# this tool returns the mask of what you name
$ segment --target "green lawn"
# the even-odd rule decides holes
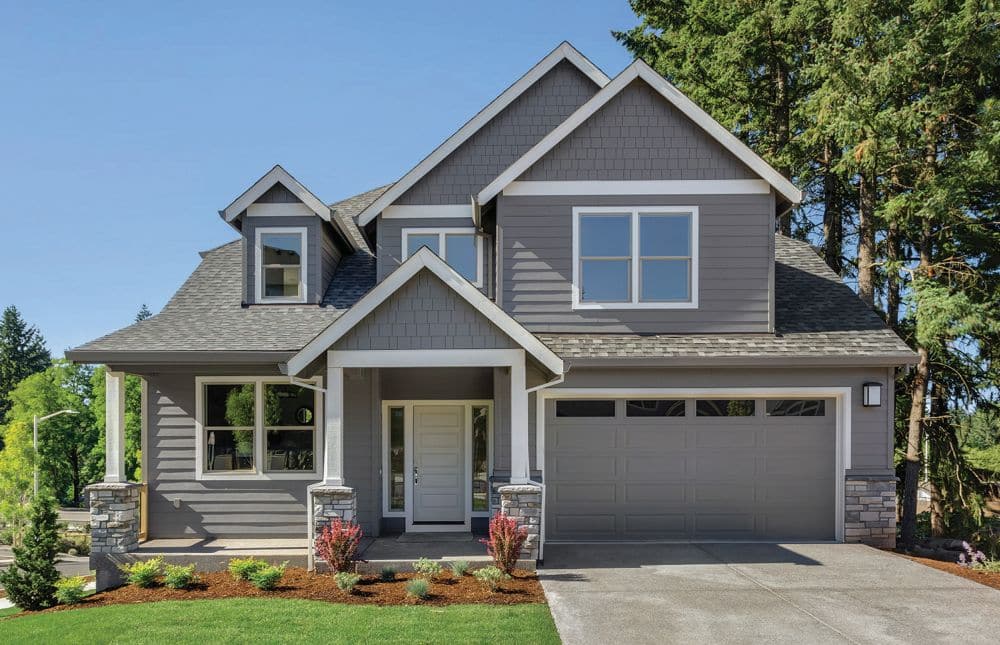
[[[241,598],[220,600],[169,601],[132,605],[116,605],[13,618],[0,622],[0,633],[5,644],[24,643],[72,642],[76,644],[105,643],[158,643],[206,645],[212,643],[405,643],[409,645],[432,642],[497,644],[502,643],[560,643],[547,605],[492,606],[488,605],[458,605],[446,607],[402,606],[383,607],[333,604],[306,600]]]

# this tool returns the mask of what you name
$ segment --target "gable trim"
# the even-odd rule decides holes
[[[567,59],[599,87],[603,87],[611,81],[603,72],[571,45],[564,41],[531,69],[460,128],[359,214],[357,219],[359,226],[365,226],[467,140],[559,63]]]
[[[735,136],[640,59],[636,60],[562,123],[504,171],[478,194],[477,201],[484,204],[495,197],[633,81],[640,78],[657,91],[667,100],[769,184],[780,194],[794,204],[801,203],[802,192]]]
[[[608,180],[560,181],[514,181],[502,189],[503,196],[564,196],[587,195],[717,195],[724,194],[741,195],[770,193],[772,187],[766,181],[753,179],[734,179],[732,180],[651,180],[629,181]]]
[[[564,370],[563,361],[537,338],[494,303],[429,249],[423,247],[404,262],[355,305],[318,335],[283,365],[284,373],[294,376],[319,357],[348,332],[367,317],[381,304],[395,293],[421,270],[427,269],[465,300],[546,368],[555,374],[562,374]]]

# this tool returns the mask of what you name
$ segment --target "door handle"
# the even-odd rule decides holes
[[[414,465],[413,470],[413,481],[414,485],[420,484],[419,483],[419,474],[418,467]]]

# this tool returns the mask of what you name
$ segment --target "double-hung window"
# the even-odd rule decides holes
[[[573,209],[573,307],[577,309],[678,308],[697,308],[698,244],[698,212],[696,207],[579,207]]]
[[[257,228],[255,241],[256,273],[256,288],[257,302],[268,303],[300,303],[306,301],[306,251],[307,235],[305,227]]]
[[[431,228],[427,229],[404,229],[402,233],[404,260],[414,254],[422,247],[426,247],[442,258],[457,272],[478,287],[482,287],[483,251],[482,237],[472,228]]]

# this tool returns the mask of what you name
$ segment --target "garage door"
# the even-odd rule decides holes
[[[835,409],[833,400],[771,399],[742,400],[718,399],[636,400],[548,400],[546,409],[545,464],[547,540],[761,539],[766,540],[826,540],[835,538]]]

